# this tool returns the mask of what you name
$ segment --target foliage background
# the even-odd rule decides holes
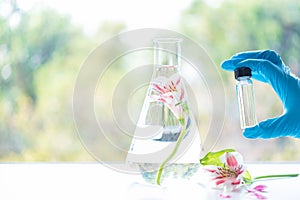
[[[90,51],[103,41],[123,31],[130,30],[124,21],[107,21],[100,24],[95,34],[87,34],[81,26],[75,25],[68,16],[46,7],[38,7],[38,9],[24,10],[13,0],[0,0],[0,161],[5,162],[34,161],[94,161],[93,157],[85,149],[78,138],[72,114],[72,97],[73,89],[80,66]],[[264,1],[260,0],[243,1],[233,0],[224,0],[212,5],[209,1],[195,0],[182,12],[179,20],[175,19],[173,24],[164,28],[171,29],[188,36],[203,46],[217,66],[225,59],[238,52],[261,49],[274,49],[280,54],[293,73],[300,76],[300,2],[296,0],[288,0],[284,2],[277,0]],[[235,96],[234,83],[231,73],[222,71],[226,93],[228,100],[226,118],[222,135],[214,150],[225,148],[234,148],[241,152],[248,161],[300,161],[300,141],[292,138],[285,138],[266,140],[250,140],[243,137],[239,125]],[[255,90],[258,118],[260,120],[278,115],[283,111],[279,100],[270,87],[264,83],[255,82]],[[120,154],[109,150],[105,143],[98,143],[100,149],[106,152],[107,160],[123,160],[126,153]],[[120,72],[115,70],[110,77],[117,78]],[[124,141],[125,145],[129,146],[130,141]],[[108,121],[106,126],[113,126]]]

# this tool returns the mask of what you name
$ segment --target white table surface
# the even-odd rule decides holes
[[[141,199],[145,200],[172,199],[220,199],[218,190],[208,190],[197,184],[185,180],[172,182],[168,187],[161,187],[146,184],[140,174],[135,175],[119,172],[98,163],[57,163],[53,164],[45,163],[16,164],[6,163],[0,164],[0,200],[17,200],[28,199],[33,200],[37,199],[42,200],[53,200],[62,199],[66,200],[73,199],[95,200],[106,199]],[[258,182],[268,186],[266,195],[268,199],[277,200],[277,199],[296,200],[300,199],[300,177]],[[300,173],[300,163],[254,163],[246,165],[252,176],[257,176],[271,174]],[[243,197],[238,197],[234,199],[246,199]],[[111,164],[117,166],[122,164]]]

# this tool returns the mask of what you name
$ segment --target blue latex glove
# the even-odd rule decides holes
[[[263,51],[243,52],[235,55],[230,59],[224,61],[221,65],[222,68],[226,70],[232,71],[236,68],[244,66],[251,68],[253,77],[255,79],[270,84],[278,95],[284,107],[284,112],[281,116],[263,121],[256,126],[244,129],[244,136],[248,138],[273,138],[287,136],[291,136],[296,138],[300,138],[300,79],[289,73],[290,69],[285,65],[279,55],[275,51],[269,50]]]

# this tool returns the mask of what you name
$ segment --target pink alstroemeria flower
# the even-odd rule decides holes
[[[224,165],[213,168],[207,169],[208,173],[209,171],[213,177],[212,180],[215,182],[216,186],[223,186],[230,187],[227,189],[231,190],[235,190],[234,189],[241,185],[243,179],[242,174],[244,173],[245,169],[245,168],[241,160],[241,155],[236,152],[226,152],[225,155],[225,159],[223,158],[224,162],[223,160]],[[241,161],[239,163],[238,159],[239,160]]]
[[[181,119],[184,118],[184,111],[182,106],[181,105],[184,99],[184,91],[182,87],[181,86],[181,79],[180,77],[175,81],[172,80],[168,82],[163,84],[161,83],[152,83],[153,92],[155,93],[151,95],[151,97],[152,101],[156,101],[165,103],[173,113],[176,117],[177,119]]]
[[[263,185],[257,185],[254,187],[250,186],[255,182],[261,180],[265,180],[277,178],[288,177],[298,177],[299,174],[281,174],[267,175],[259,176],[252,178],[249,172],[244,165],[242,157],[239,153],[232,149],[227,149],[216,152],[210,152],[199,161],[204,166],[204,170],[210,175],[210,183],[214,184],[213,188],[219,189],[223,189],[223,192],[219,194],[219,197],[225,199],[238,195],[242,192],[246,192],[246,195],[252,198],[261,199],[267,199],[267,196],[265,196],[267,186]]]

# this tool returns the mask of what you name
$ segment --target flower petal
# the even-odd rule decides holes
[[[182,87],[181,89],[180,100],[182,101],[184,97],[184,91]]]
[[[219,194],[219,197],[222,198],[230,198],[232,197],[228,194],[224,194],[223,193]]]
[[[226,156],[226,162],[227,166],[231,169],[234,169],[238,167],[238,163],[237,160],[234,155],[229,152],[226,152],[225,158]]]
[[[216,171],[217,170],[207,169],[208,172],[215,173]]]
[[[219,185],[227,181],[223,179],[216,181],[216,185]]]
[[[230,183],[233,185],[238,185],[242,182],[239,180],[235,180]]]
[[[153,85],[155,89],[157,89],[159,92],[164,93],[164,91],[159,85],[154,83]]]
[[[263,195],[258,193],[254,193],[254,195],[255,195],[257,199],[266,199],[268,198]]]
[[[178,80],[176,82],[176,86],[178,86],[181,80],[179,77]]]
[[[161,102],[167,103],[165,102],[167,102],[166,99],[162,98],[161,98],[156,99]]]
[[[268,187],[265,185],[258,185],[253,188],[253,189],[260,192],[265,192],[265,189]]]

